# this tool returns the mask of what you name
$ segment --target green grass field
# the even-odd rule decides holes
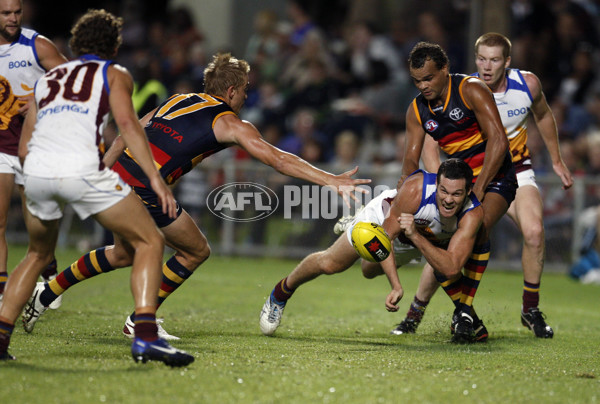
[[[122,269],[76,285],[64,295],[62,308],[46,312],[30,336],[19,325],[14,332],[10,351],[18,361],[0,364],[2,403],[268,403],[502,403],[595,403],[600,401],[600,287],[579,284],[560,274],[546,274],[543,279],[541,307],[556,332],[553,340],[538,340],[520,324],[521,273],[487,269],[476,299],[476,307],[491,334],[488,344],[458,345],[450,343],[449,325],[452,309],[449,299],[440,292],[432,301],[417,335],[395,337],[388,332],[403,316],[413,296],[420,273],[418,266],[401,269],[400,276],[406,293],[399,313],[386,313],[383,303],[389,287],[385,278],[367,280],[361,277],[358,265],[339,275],[319,278],[299,289],[287,305],[282,324],[274,337],[262,337],[258,325],[259,312],[273,285],[295,267],[296,261],[213,257],[164,304],[159,313],[168,332],[183,338],[172,344],[193,354],[197,360],[186,369],[172,369],[160,363],[135,364],[130,355],[130,342],[120,333],[125,317],[133,309],[129,286],[130,269]],[[80,256],[76,251],[59,251],[59,266],[64,267]],[[23,247],[11,247],[9,267],[13,267],[23,255]]]

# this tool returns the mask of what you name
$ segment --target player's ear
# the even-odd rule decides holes
[[[235,95],[236,89],[236,87],[232,85],[228,87],[227,92],[228,97],[231,98]]]

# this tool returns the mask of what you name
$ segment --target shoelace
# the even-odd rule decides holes
[[[27,317],[27,321],[34,317],[39,317],[39,312],[35,307],[35,302],[37,298],[38,294],[38,292],[34,295],[30,304],[27,304],[25,311],[25,316]]]
[[[279,316],[278,312],[279,313],[282,307],[282,306],[279,305],[273,302],[271,302],[272,306],[273,306],[269,313],[268,318],[269,321],[272,322],[276,321]]]

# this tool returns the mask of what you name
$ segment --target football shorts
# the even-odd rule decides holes
[[[0,153],[0,173],[13,174],[15,175],[14,182],[19,185],[23,185],[23,175],[21,165],[17,156],[13,156],[5,153]]]
[[[52,178],[45,178],[25,175],[24,182],[27,207],[31,214],[43,220],[54,220],[62,217],[64,206],[68,203],[82,220],[90,216],[101,212],[116,204],[129,195],[131,188],[121,179],[117,173],[111,170],[106,169],[101,171],[80,177]]]

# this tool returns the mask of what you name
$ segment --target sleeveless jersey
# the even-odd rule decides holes
[[[436,182],[437,175],[421,170],[417,170],[409,176],[412,176],[418,173],[423,173],[423,186],[420,205],[414,214],[414,221],[418,231],[437,247],[446,248],[451,238],[458,228],[458,224],[462,217],[468,212],[481,205],[474,193],[472,193],[466,198],[462,208],[457,215],[447,218],[441,216],[436,201],[436,195],[437,191]],[[373,221],[380,225],[382,225],[389,212],[392,201],[397,194],[396,188],[384,191],[370,202],[356,218],[354,222],[363,221]],[[398,236],[398,241],[405,245],[407,244],[414,248],[414,244],[402,234]],[[398,251],[397,244],[395,244],[395,253],[402,252]],[[404,250],[409,246],[402,246],[401,249]]]
[[[18,149],[18,144],[24,118],[17,111],[26,103],[17,99],[20,97],[32,95],[35,82],[46,72],[40,64],[35,47],[35,40],[39,33],[29,29],[22,28],[19,38],[11,44],[0,45],[0,152],[16,156]]]
[[[516,69],[507,69],[506,75],[507,83],[506,92],[494,93],[494,98],[509,140],[511,153],[517,174],[531,168],[531,164],[530,153],[526,145],[527,141],[527,120],[533,100],[531,94],[520,70]],[[473,75],[479,77],[478,72]]]
[[[223,100],[204,93],[175,94],[160,105],[145,128],[155,164],[167,184],[172,184],[208,156],[209,156],[230,146],[219,143],[216,138],[213,129],[215,123],[218,118],[226,114],[236,114]],[[129,184],[136,187],[150,187],[149,180],[127,149],[112,168]]]
[[[434,245],[442,248],[446,248],[451,238],[457,230],[459,222],[465,214],[480,205],[480,203],[474,193],[471,192],[465,200],[462,208],[457,215],[450,217],[444,217],[440,215],[436,200],[437,189],[436,186],[436,174],[426,172],[422,170],[417,170],[412,175],[422,172],[424,176],[421,202],[417,210],[414,214],[414,221],[418,231]],[[410,240],[401,234],[398,238],[402,243],[413,244]]]
[[[471,108],[467,105],[462,96],[462,86],[471,76],[459,74],[451,74],[450,77],[447,97],[443,105],[432,109],[428,101],[420,94],[413,100],[412,105],[416,116],[426,133],[433,137],[438,143],[441,149],[450,157],[462,159],[472,168],[474,176],[473,183],[482,169],[487,141],[482,134],[481,129]],[[501,167],[495,175],[494,180],[502,178],[512,170],[512,160],[509,150],[507,150]]]
[[[35,100],[38,107],[37,120],[32,137],[28,145],[28,153],[24,166],[24,174],[47,178],[56,177],[71,177],[89,174],[103,169],[101,148],[102,136],[110,110],[108,101],[109,89],[106,74],[111,61],[103,60],[93,55],[85,55],[80,58],[58,66],[47,73],[35,85]]]

